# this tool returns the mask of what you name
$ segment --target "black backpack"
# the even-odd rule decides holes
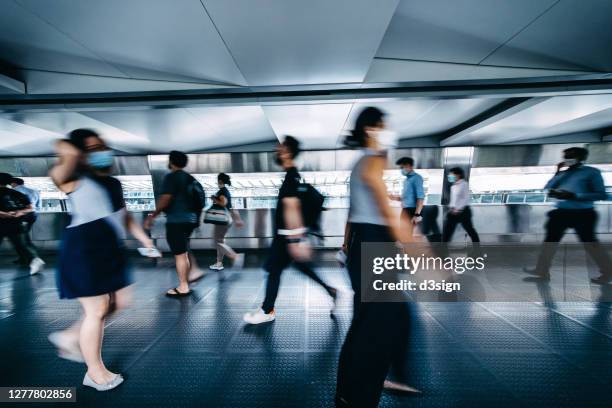
[[[206,194],[204,189],[202,185],[198,182],[196,178],[192,177],[187,189],[187,192],[192,209],[198,214],[202,212],[206,205]]]
[[[321,193],[310,184],[304,182],[299,184],[297,189],[299,198],[301,205],[301,209],[304,226],[309,229],[309,233],[316,235],[321,235],[320,221],[321,213],[326,210],[324,206],[325,198]]]

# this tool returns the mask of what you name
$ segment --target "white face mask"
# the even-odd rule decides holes
[[[383,151],[390,150],[396,148],[398,144],[398,134],[390,130],[384,129],[379,131],[377,136],[377,140],[379,145],[379,149]]]

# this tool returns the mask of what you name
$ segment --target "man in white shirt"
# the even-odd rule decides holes
[[[464,229],[471,239],[475,250],[479,250],[479,245],[480,239],[472,223],[472,216],[469,204],[470,200],[469,185],[465,178],[465,174],[462,168],[456,167],[450,169],[447,177],[451,187],[451,194],[449,208],[443,228],[442,241],[449,243],[456,228],[457,224],[461,224]]]

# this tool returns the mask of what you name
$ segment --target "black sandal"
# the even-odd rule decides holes
[[[192,294],[192,292],[190,289],[188,292],[184,292],[184,293],[179,291],[178,288],[174,288],[170,290],[173,292],[166,292],[166,296],[175,298],[184,297],[188,296]]]

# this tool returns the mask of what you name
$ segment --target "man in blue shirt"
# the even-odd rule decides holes
[[[400,167],[402,175],[406,177],[403,183],[401,196],[390,196],[390,198],[402,202],[402,212],[401,216],[403,223],[408,225],[409,228],[422,221],[421,212],[423,208],[425,195],[423,185],[423,179],[421,175],[417,174],[414,170],[414,160],[410,157],[402,157],[395,162]]]
[[[595,228],[597,220],[597,214],[594,208],[594,201],[607,199],[603,178],[599,170],[583,164],[589,154],[587,149],[576,147],[564,149],[564,161],[558,164],[557,171],[551,180],[545,186],[549,196],[557,199],[556,208],[548,213],[549,219],[545,226],[546,230],[545,242],[535,269],[525,269],[526,272],[537,276],[526,280],[533,281],[550,281],[549,269],[556,249],[567,228],[573,228],[581,241],[585,244],[585,249],[599,267],[601,276],[590,280],[594,283],[606,284],[612,281],[612,269],[610,259],[605,249],[599,243],[595,235]]]

